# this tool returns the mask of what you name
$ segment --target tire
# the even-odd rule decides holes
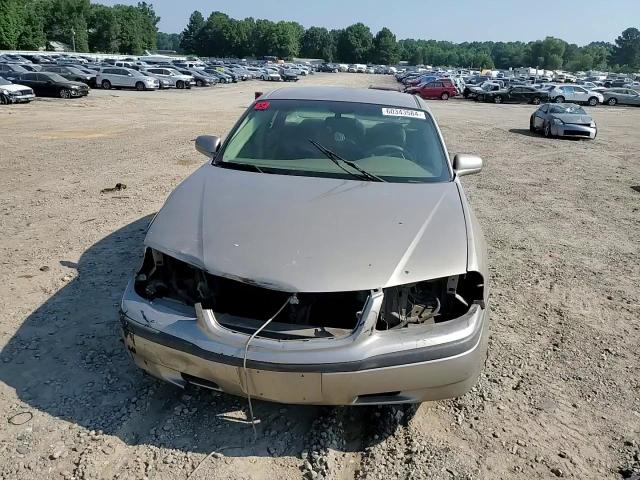
[[[59,90],[59,97],[64,99],[68,99],[71,98],[71,92],[69,89],[63,88]]]
[[[498,95],[494,97],[494,102],[495,104],[499,104],[503,103],[503,100],[501,96],[499,95]]]
[[[534,120],[534,116],[531,116],[530,118],[529,131],[533,133],[535,133],[536,132]]]
[[[614,106],[618,103],[616,98],[609,98],[606,103],[610,106]]]
[[[532,104],[535,105],[539,105],[541,103],[541,99],[538,97],[534,97],[532,101]]]
[[[547,121],[543,127],[544,136],[547,138],[551,138],[552,137],[550,125]]]
[[[565,102],[565,98],[563,96],[559,96],[554,99],[555,104],[556,103],[563,103]]]
[[[599,102],[598,98],[594,97],[590,97],[587,102],[589,106],[596,106],[600,103]]]
[[[185,87],[185,85],[183,81],[180,81],[176,82],[176,88],[179,89],[184,89]]]
[[[145,86],[143,82],[137,82],[135,85],[136,90],[140,91],[144,91],[145,90]]]
[[[447,92],[443,92],[440,97],[441,99],[445,101],[449,99],[449,94]]]
[[[466,100],[469,96],[469,93],[465,91],[464,93],[463,91],[463,96]]]
[[[196,80],[196,86],[199,87],[203,87],[203,82],[200,80]]]
[[[8,100],[4,95],[0,94],[0,105],[7,105],[9,103]]]
[[[106,90],[107,90],[111,89],[111,85],[110,81],[106,80],[103,80],[101,84],[101,87]]]

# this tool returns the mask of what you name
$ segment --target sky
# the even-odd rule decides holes
[[[170,34],[182,32],[192,11],[199,10],[206,18],[212,11],[217,10],[239,19],[251,16],[275,21],[284,20],[296,21],[307,27],[315,25],[330,28],[343,28],[354,23],[361,22],[369,26],[374,34],[384,26],[390,28],[398,38],[417,38],[455,41],[529,41],[554,36],[581,45],[596,41],[613,41],[624,29],[632,26],[640,28],[640,0],[610,0],[604,5],[601,0],[569,0],[536,2],[528,0],[305,0],[147,0],[154,5],[156,12],[161,18],[159,29]],[[92,0],[93,3],[114,4],[135,4],[138,0]]]

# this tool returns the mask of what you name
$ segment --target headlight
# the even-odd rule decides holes
[[[563,121],[557,118],[554,118],[553,121],[554,124],[557,125],[563,125],[564,123]]]
[[[596,124],[593,120],[590,125],[590,127],[595,128],[596,126]]]
[[[7,90],[2,90],[1,93],[5,95],[10,95],[10,92]]]
[[[76,90],[80,89],[79,88],[79,86],[73,85],[72,84],[71,89]]]

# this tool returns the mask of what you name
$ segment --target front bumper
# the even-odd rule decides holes
[[[7,96],[9,103],[28,103],[35,99],[35,94],[31,93],[32,94],[12,95],[11,94]]]
[[[551,131],[552,135],[561,137],[584,138],[595,139],[597,134],[597,127],[592,127],[583,125],[573,124],[559,124],[561,125],[551,124]]]
[[[244,397],[247,391],[255,398],[274,402],[325,405],[412,403],[460,396],[473,387],[483,366],[486,355],[489,321],[488,310],[474,304],[467,314],[454,320],[437,324],[383,332],[372,329],[382,302],[382,292],[372,295],[364,309],[361,321],[351,335],[342,338],[299,340],[278,340],[258,337],[254,339],[248,352],[246,376],[242,365],[247,334],[232,331],[217,323],[212,315],[197,315],[194,309],[168,301],[157,300],[150,302],[138,296],[130,283],[123,297],[121,318],[124,342],[137,365],[152,375],[182,387],[190,383]]]

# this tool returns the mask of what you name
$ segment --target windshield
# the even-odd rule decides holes
[[[567,104],[565,105],[552,105],[550,109],[550,113],[565,114],[577,114],[586,115],[586,113],[582,107],[578,105],[572,104]]]
[[[430,115],[418,110],[391,108],[381,105],[341,102],[286,100],[258,101],[245,116],[233,132],[218,160],[224,163],[247,165],[268,173],[341,178],[354,178],[329,159],[326,149],[348,161],[352,161],[369,173],[389,182],[442,182],[451,180],[450,171],[442,143]]]
[[[0,85],[10,85],[13,83],[1,77],[0,78]]]

